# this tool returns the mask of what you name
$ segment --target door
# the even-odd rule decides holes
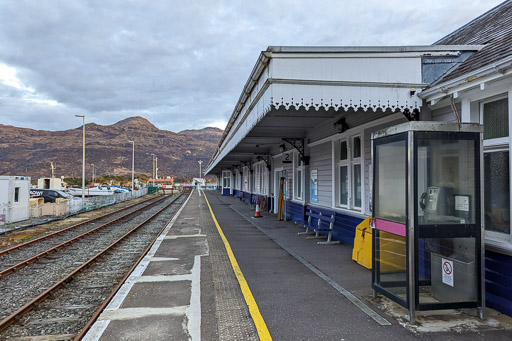
[[[26,182],[19,180],[14,180],[13,183],[12,191],[10,194],[10,209],[11,213],[10,216],[11,222],[15,222],[24,220],[29,218],[29,202],[28,204],[29,193]]]

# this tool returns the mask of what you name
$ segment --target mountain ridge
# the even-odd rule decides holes
[[[195,130],[191,129],[178,132],[160,130],[145,118],[138,116],[125,119],[111,125],[100,125],[92,122],[85,125],[86,135],[86,178],[92,178],[92,164],[95,164],[95,175],[131,175],[131,165],[132,145],[128,141],[135,141],[135,174],[152,175],[152,153],[158,157],[158,176],[199,176],[198,160],[208,162],[223,131],[217,128],[209,127]],[[34,179],[51,176],[50,161],[56,165],[55,176],[81,177],[82,167],[82,127],[59,131],[50,131],[10,126],[0,124],[0,174],[29,176]]]

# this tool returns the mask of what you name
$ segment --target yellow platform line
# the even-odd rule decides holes
[[[248,284],[239,266],[228,241],[225,236],[213,212],[204,192],[203,193],[204,197],[209,208],[211,215],[226,249],[229,258],[233,269],[240,286],[251,316],[257,329],[258,335],[260,340],[272,340],[265,322],[262,317],[256,302],[252,294]]]

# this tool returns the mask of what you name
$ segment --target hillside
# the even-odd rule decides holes
[[[176,133],[164,130],[160,130],[143,117],[131,117],[112,125],[104,126],[93,123],[86,124],[86,178],[92,177],[92,164],[95,164],[95,175],[126,175],[131,173],[131,159],[132,147],[128,141],[135,140],[135,174],[152,175],[152,152],[158,157],[158,176],[199,176],[198,160],[208,162],[222,134],[222,130],[210,127],[198,130],[187,130]],[[51,131],[37,130],[0,125],[0,175],[12,175],[29,176],[33,179],[51,176],[50,161],[56,166],[55,176],[81,177],[82,167],[82,127],[63,131]]]

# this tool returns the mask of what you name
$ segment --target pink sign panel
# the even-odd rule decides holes
[[[387,232],[405,237],[406,235],[406,226],[403,224],[388,221],[376,218],[375,221],[375,228],[379,230]]]

